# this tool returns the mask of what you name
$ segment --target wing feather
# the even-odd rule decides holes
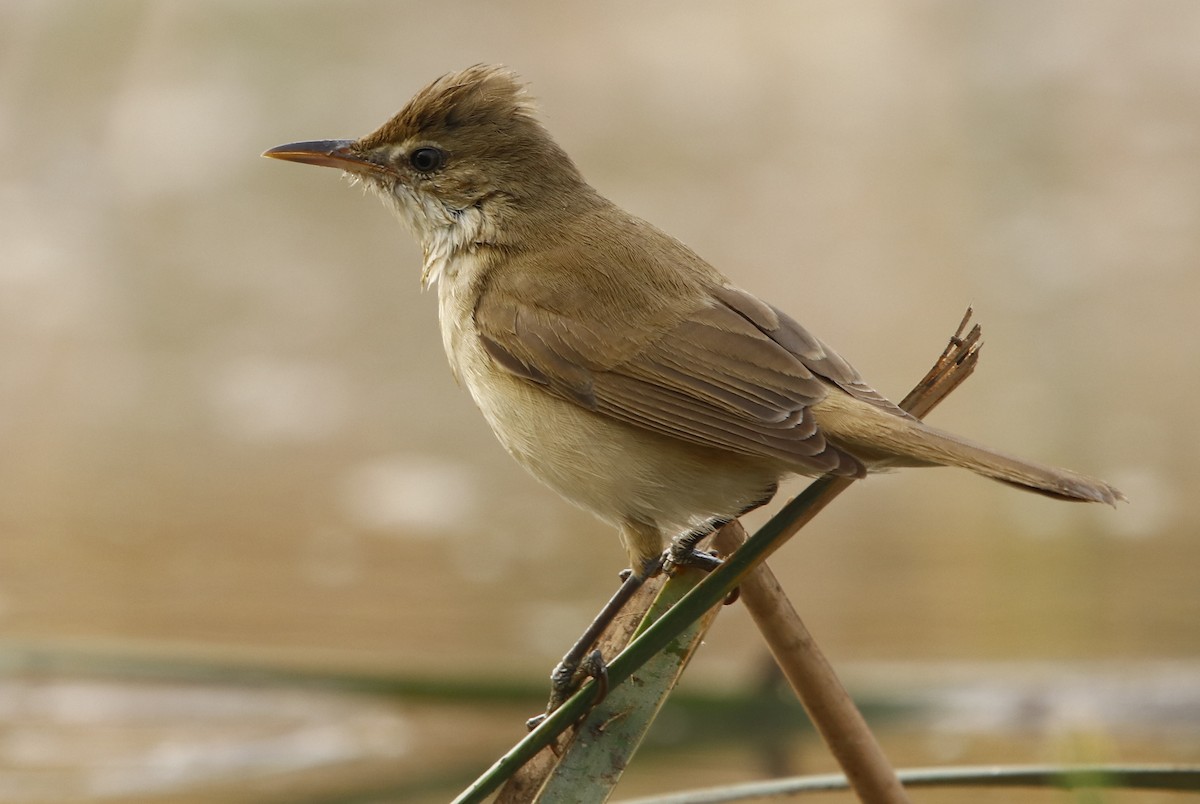
[[[614,331],[622,322],[589,322],[590,329],[581,330],[577,319],[527,301],[503,304],[484,293],[475,311],[475,326],[485,349],[502,369],[596,412],[638,427],[700,445],[778,460],[802,471],[860,476],[866,471],[860,461],[827,441],[809,410],[836,387],[881,407],[900,410],[870,388],[848,364],[790,318],[744,291],[721,286],[688,317],[646,334],[639,344],[621,340],[623,360],[597,360],[598,345],[619,337]]]

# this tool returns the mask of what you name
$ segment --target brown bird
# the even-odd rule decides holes
[[[513,73],[498,66],[476,66],[434,80],[383,126],[363,139],[292,143],[266,151],[268,157],[340,168],[375,190],[412,230],[424,249],[423,284],[438,283],[442,340],[455,376],[464,384],[504,447],[521,465],[560,494],[618,527],[635,576],[654,570],[670,537],[689,533],[688,546],[713,528],[770,499],[780,479],[790,474],[861,477],[877,469],[914,466],[954,466],[1054,498],[1114,503],[1124,495],[1103,481],[1007,455],[926,425],[879,394],[841,357],[786,314],[738,287],[679,241],[610,202],[595,190],[535,117],[533,106]]]

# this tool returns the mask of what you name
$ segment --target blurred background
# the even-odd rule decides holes
[[[979,370],[933,417],[934,423],[1017,453],[1108,478],[1131,498],[1118,509],[1057,503],[952,471],[912,471],[872,478],[846,494],[771,563],[851,688],[879,706],[881,739],[896,763],[1200,760],[1200,514],[1187,503],[1200,481],[1200,323],[1200,5],[1185,0],[1044,2],[472,3],[10,2],[0,5],[0,795],[0,801],[446,801],[521,735],[553,664],[614,587],[625,556],[613,532],[529,479],[503,452],[444,364],[433,294],[419,292],[420,251],[387,210],[330,172],[258,158],[283,141],[363,136],[436,76],[478,62],[505,62],[526,78],[551,130],[601,192],[682,239],[740,284],[792,313],[896,399],[922,375],[971,303],[987,340]],[[619,791],[631,795],[834,767],[793,711],[770,731],[739,717],[707,732],[704,707],[667,716]],[[679,693],[680,701],[744,701],[779,695],[751,620],[736,605],[723,612]],[[1114,792],[1107,801],[1168,800]]]

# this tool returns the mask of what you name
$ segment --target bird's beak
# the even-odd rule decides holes
[[[371,160],[353,148],[354,140],[324,140],[289,143],[271,148],[261,155],[265,157],[334,168],[357,174],[385,172],[385,167]]]

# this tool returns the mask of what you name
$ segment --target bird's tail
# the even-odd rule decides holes
[[[1112,505],[1126,499],[1120,491],[1106,482],[1069,470],[1046,466],[1003,453],[929,426],[915,419],[900,416],[844,394],[832,394],[813,408],[819,425],[831,441],[862,460],[869,466],[951,466],[964,468],[984,476],[1028,490],[1060,499],[1100,502]]]

